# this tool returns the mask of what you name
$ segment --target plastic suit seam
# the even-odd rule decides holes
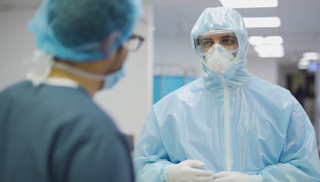
[[[221,81],[223,87],[224,99],[224,115],[225,131],[226,149],[226,169],[227,171],[231,171],[231,162],[230,139],[230,126],[229,109],[229,98],[228,89],[224,78],[222,73],[219,73],[218,75]]]

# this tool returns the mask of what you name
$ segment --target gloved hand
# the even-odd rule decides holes
[[[214,175],[214,182],[262,182],[262,176],[260,175],[249,175],[237,172],[227,171],[223,171]]]
[[[205,163],[202,162],[197,160],[186,160],[184,161],[183,161],[178,164],[168,165],[170,166],[165,167],[164,171],[165,179],[169,182],[211,182],[212,179],[214,174],[212,171],[199,169],[193,168],[196,167],[201,168],[205,166]]]

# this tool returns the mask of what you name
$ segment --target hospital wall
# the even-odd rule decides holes
[[[95,95],[94,100],[115,119],[117,126],[126,134],[133,135],[135,140],[137,139],[149,109],[152,103],[152,90],[153,84],[152,80],[153,60],[153,37],[152,26],[153,28],[152,6],[144,3],[144,14],[141,18],[135,30],[135,32],[144,37],[145,41],[143,45],[139,51],[135,53],[129,54],[128,60],[128,66],[127,73],[124,79],[119,82],[112,90],[102,91]],[[27,72],[32,66],[29,61],[35,51],[36,47],[33,35],[28,32],[26,26],[28,21],[33,17],[35,10],[17,9],[0,11],[0,91],[12,84],[24,79]]]

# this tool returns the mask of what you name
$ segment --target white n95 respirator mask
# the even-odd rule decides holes
[[[232,53],[221,45],[219,44],[214,44],[204,55],[204,59],[208,67],[208,68],[217,73],[224,73],[232,66],[234,59],[234,57]]]

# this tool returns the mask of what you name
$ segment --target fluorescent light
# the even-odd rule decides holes
[[[284,49],[282,45],[256,45],[254,48],[254,49],[258,54],[259,57],[264,57],[262,58],[271,57],[283,57],[284,55]]]
[[[303,65],[308,65],[310,61],[310,60],[304,58],[300,58],[299,62]]]
[[[245,24],[247,28],[261,28],[280,27],[281,25],[281,21],[279,17],[246,17],[248,18],[243,18]]]
[[[221,4],[225,7],[236,8],[260,8],[273,7],[277,7],[278,5],[278,0],[220,0]]]
[[[318,70],[318,66],[319,66],[318,62],[312,62],[319,59],[319,54],[316,52],[305,52],[304,54],[303,52],[303,57],[301,58],[300,59],[298,63],[297,62],[297,67],[300,69],[308,69],[310,71],[316,71]]]
[[[265,37],[259,36],[250,36],[249,39],[249,43],[252,45],[261,45],[265,44],[274,45],[281,45],[283,42],[283,38],[280,36],[269,36]]]
[[[249,43],[252,45],[259,45],[264,44],[264,37],[260,36],[250,36],[249,39]]]
[[[280,36],[267,36],[266,38],[265,36],[264,43],[266,44],[281,45],[283,42],[283,38]]]
[[[301,58],[297,64],[297,67],[300,69],[308,69],[310,62],[308,59],[302,58]]]
[[[318,60],[319,58],[319,54],[316,52],[306,52],[303,54],[303,58],[310,60]]]
[[[271,53],[267,52],[269,53],[265,52],[258,52],[258,56],[262,58],[276,58],[283,57],[285,55],[284,52],[273,52]]]
[[[254,50],[257,52],[279,52],[279,51],[283,52],[284,49],[282,45],[258,45],[254,47]]]

